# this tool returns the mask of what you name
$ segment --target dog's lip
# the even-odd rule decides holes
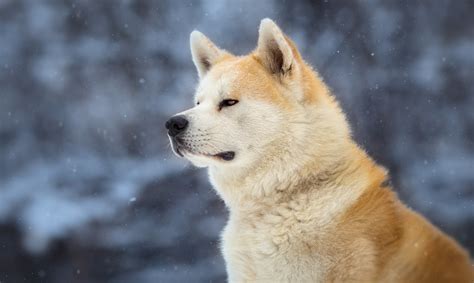
[[[210,158],[214,158],[225,161],[230,161],[234,159],[235,157],[235,152],[233,151],[226,151],[215,154],[206,153],[194,152],[185,147],[177,146],[176,149],[176,153],[180,155],[182,158],[186,154],[201,156],[209,157]]]
[[[175,147],[175,151],[180,157],[184,157],[184,156],[179,147]]]
[[[184,156],[182,152],[182,147],[180,145],[180,140],[176,138],[171,138],[170,136],[171,144],[172,148],[175,153],[181,157],[185,157]]]
[[[235,152],[233,151],[226,151],[219,153],[214,155],[214,156],[222,159],[226,161],[230,161],[234,159],[235,157]]]
[[[197,152],[195,152],[190,149],[183,144],[181,139],[178,137],[169,138],[171,139],[171,141],[172,147],[175,153],[181,157],[184,157],[185,154],[198,155],[214,158],[217,158],[226,161],[230,161],[234,159],[235,157],[235,151],[224,151],[216,154]]]
[[[187,153],[193,155],[199,155],[211,158],[213,158],[226,161],[230,161],[234,159],[235,157],[235,152],[233,151],[226,151],[215,154],[205,153],[194,152],[186,148],[179,148],[184,152],[182,153]]]

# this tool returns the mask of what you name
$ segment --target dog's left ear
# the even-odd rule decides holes
[[[272,74],[279,74],[284,75],[289,73],[296,64],[296,60],[299,55],[293,43],[289,40],[275,23],[267,18],[262,20],[259,29],[259,36],[257,50],[256,49],[257,55],[261,60],[262,62]]]
[[[210,69],[217,59],[221,57],[226,52],[219,48],[210,40],[206,36],[200,32],[195,30],[190,35],[190,45],[192,56],[193,61],[197,69],[200,78],[204,77],[204,76]]]

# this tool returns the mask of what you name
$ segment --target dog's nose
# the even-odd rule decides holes
[[[168,134],[172,137],[174,137],[185,130],[187,127],[189,123],[187,119],[186,119],[184,115],[177,115],[179,116],[174,116],[169,119],[166,123],[165,125],[168,130]]]

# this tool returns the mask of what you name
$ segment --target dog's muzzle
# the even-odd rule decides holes
[[[168,131],[168,135],[170,139],[173,151],[179,156],[184,157],[183,153],[187,152],[187,153],[200,155],[209,157],[216,158],[226,161],[232,161],[235,157],[235,151],[226,151],[215,154],[213,154],[202,152],[194,152],[188,145],[183,142],[182,137],[187,128],[188,128],[189,122],[184,115],[178,115],[172,117],[166,122],[165,126]]]

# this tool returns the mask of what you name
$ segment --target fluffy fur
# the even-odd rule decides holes
[[[230,210],[230,217],[222,235],[222,249],[230,282],[467,282],[473,282],[473,271],[468,254],[453,240],[433,226],[425,219],[402,204],[387,184],[387,173],[354,143],[346,119],[337,102],[316,72],[304,62],[293,42],[284,35],[274,22],[265,18],[260,25],[258,47],[247,56],[237,57],[219,48],[201,33],[194,31],[191,35],[191,50],[200,78],[196,93],[196,106],[179,114],[189,119],[189,127],[179,137],[180,143],[171,138],[175,148],[195,165],[209,168],[210,181]],[[223,98],[238,100],[238,104],[223,108],[218,107]],[[235,151],[234,160],[225,160],[219,157],[219,152]]]

